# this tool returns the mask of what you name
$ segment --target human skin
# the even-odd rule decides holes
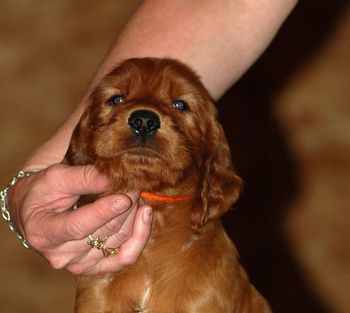
[[[135,262],[147,242],[150,230],[151,210],[149,206],[138,207],[139,191],[132,191],[127,194],[114,194],[100,199],[94,203],[82,207],[74,211],[70,210],[81,194],[100,193],[106,190],[109,180],[92,166],[74,167],[62,164],[73,131],[86,105],[89,94],[100,81],[115,65],[128,58],[137,57],[167,57],[177,59],[190,66],[199,76],[213,98],[218,99],[248,69],[267,47],[286,18],[297,2],[296,0],[204,0],[200,1],[176,0],[147,0],[142,2],[118,36],[95,75],[90,85],[76,109],[66,121],[47,142],[37,149],[24,165],[22,169],[37,172],[29,177],[21,179],[9,192],[9,207],[12,218],[19,231],[23,234],[33,249],[44,256],[54,268],[64,268],[75,274],[90,274],[119,271],[125,266]],[[109,236],[108,246],[122,247],[118,255],[110,258],[104,258],[101,252],[88,246],[86,237],[91,233],[100,236]]]

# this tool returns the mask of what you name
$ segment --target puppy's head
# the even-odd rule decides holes
[[[157,192],[171,188],[179,188],[184,181],[192,180],[196,194],[192,220],[194,228],[198,228],[210,219],[220,216],[238,196],[240,180],[233,172],[228,145],[223,130],[216,118],[217,112],[209,95],[196,75],[186,66],[174,60],[164,59],[143,58],[126,60],[106,76],[91,95],[89,104],[73,134],[67,157],[68,162],[75,165],[93,164],[100,170],[107,173],[111,178],[114,191],[139,190]]]

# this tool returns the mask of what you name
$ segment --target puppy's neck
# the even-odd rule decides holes
[[[152,192],[154,191],[141,191],[140,196],[140,201],[144,204],[151,205],[154,211],[169,211],[169,213],[174,210],[181,211],[185,209],[189,211],[192,207],[195,199],[195,191],[191,189],[185,191],[167,190],[158,191]],[[171,214],[181,213],[176,211]]]
[[[151,190],[153,189],[147,189],[141,190],[140,196],[144,202],[157,207],[165,207],[171,205],[178,205],[182,206],[183,204],[188,205],[192,204],[195,198],[197,190],[197,186],[193,182],[193,176],[191,179],[187,178],[182,181],[182,182],[175,186],[170,186],[159,189]]]
[[[153,210],[152,226],[151,231],[151,238],[158,240],[162,239],[163,245],[167,241],[174,241],[174,234],[181,233],[181,236],[175,235],[177,241],[186,241],[192,235],[191,220],[191,214],[193,205],[194,197],[190,196],[181,197],[177,196],[160,196],[157,194],[145,195],[145,193],[141,193],[140,200],[140,204],[147,204],[151,206]]]
[[[140,196],[144,199],[150,201],[155,201],[169,203],[173,203],[180,202],[193,199],[194,198],[194,194],[191,195],[175,196],[160,195],[155,193],[145,192],[141,192]]]
[[[191,219],[193,208],[196,198],[198,192],[196,184],[193,183],[193,176],[183,181],[175,187],[171,186],[155,190],[143,190],[140,195],[140,203],[150,205],[153,209],[153,217],[152,232],[155,236],[159,235],[162,236],[166,233],[174,231],[176,228],[177,232],[184,232],[190,234],[192,233],[191,223]]]
[[[178,180],[178,182],[174,185],[160,181],[158,185],[155,186],[150,184],[145,180],[128,179],[126,183],[122,185],[120,180],[114,180],[114,183],[112,187],[113,192],[126,192],[132,190],[140,190],[140,205],[147,204],[151,206],[153,210],[153,218],[152,233],[154,234],[158,232],[158,231],[165,232],[173,228],[179,229],[177,228],[192,230],[191,222],[192,212],[198,197],[199,189],[198,184],[199,176],[196,172],[192,172],[191,174]]]

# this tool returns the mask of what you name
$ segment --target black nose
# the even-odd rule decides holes
[[[135,134],[142,137],[149,137],[153,135],[160,127],[160,121],[159,116],[155,113],[151,111],[147,110],[138,110],[136,111],[135,111],[129,116],[128,123],[131,127]]]

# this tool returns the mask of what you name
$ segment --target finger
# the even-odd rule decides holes
[[[70,166],[61,164],[59,165],[55,165],[49,168],[46,173],[49,179],[56,184],[57,189],[63,193],[68,194],[80,195],[83,194],[95,194],[103,192],[107,190],[109,184],[109,180],[107,176],[99,172],[95,167],[91,165],[81,166]]]
[[[128,210],[128,214],[123,221],[117,218],[113,220],[105,225],[100,229],[96,231],[96,234],[104,234],[109,237],[108,240],[108,244],[115,246],[120,246],[132,236],[133,232],[135,217],[138,210],[138,201],[133,204],[130,210]],[[105,231],[107,227],[107,232]]]
[[[56,248],[52,250],[52,240],[50,243],[51,248],[45,251],[45,255],[51,265],[55,268],[66,268],[76,274],[82,273],[87,268],[91,268],[101,261],[103,257],[103,252],[97,249],[93,249],[88,243],[87,235],[82,240],[71,240],[63,241],[63,243],[54,245]],[[137,206],[138,193],[128,193],[134,205],[113,219],[118,220],[115,224],[122,224],[119,228],[113,229],[114,233],[120,231],[120,228],[124,227],[123,224],[132,224]],[[101,238],[105,237],[106,231],[106,224],[96,231],[97,235]],[[67,233],[64,231],[58,231],[52,237],[57,237]],[[123,241],[118,241],[118,247],[122,242]],[[65,225],[72,225],[68,221]],[[112,219],[108,224],[113,223]],[[103,230],[100,235],[99,230]],[[55,229],[60,229],[56,227]],[[44,247],[41,248],[45,250]]]
[[[125,195],[121,194],[117,194],[104,197],[101,198],[92,203],[87,204],[73,211],[57,214],[53,216],[50,214],[47,215],[47,220],[45,224],[48,233],[52,235],[50,237],[55,239],[55,243],[51,244],[61,244],[70,241],[81,240],[87,237],[90,233],[94,233],[95,231],[115,218],[118,218],[122,214],[131,208],[132,204],[131,199]]]
[[[74,274],[78,275],[87,273],[87,271],[90,271],[105,258],[104,252],[102,250],[95,248],[88,244],[88,238],[77,241],[72,241],[68,242],[60,247],[60,255],[58,259],[47,256],[47,259],[51,260],[50,264],[54,267],[65,268]],[[126,240],[123,240],[124,236],[117,235],[117,239],[111,241],[109,237],[108,240],[105,244],[107,249],[119,249],[120,245]],[[129,217],[130,216],[135,214],[129,214],[129,215],[126,223],[130,223],[134,219]],[[104,236],[98,236],[101,240]],[[129,236],[131,235],[125,235],[125,238]],[[97,239],[97,236],[92,236],[96,239]],[[96,233],[100,233],[97,230]]]
[[[139,208],[136,214],[135,219],[134,227],[132,236],[121,246],[117,256],[113,256],[108,258],[104,258],[97,266],[89,270],[89,274],[103,273],[110,272],[115,272],[120,270],[126,266],[130,265],[135,263],[139,257],[147,243],[150,234],[152,214],[152,208],[148,206],[144,206]]]
[[[100,238],[109,237],[105,245],[112,248],[121,246],[124,242],[130,238],[133,232],[133,227],[135,216],[136,215],[138,202],[134,200],[134,205],[128,210],[122,213],[116,218],[101,227],[94,232],[93,238]],[[73,251],[71,259],[67,265],[68,265],[71,271],[80,272],[82,268],[92,267],[101,261],[104,257],[103,252],[97,249],[93,249],[88,243],[87,237],[81,240],[71,241],[65,244],[64,250]]]
[[[120,256],[122,260],[129,261],[136,260],[142,251],[146,244],[148,240],[150,234],[152,214],[152,207],[145,205],[147,206],[140,207],[137,212],[135,218],[133,233],[129,240],[124,243],[120,252]]]
[[[152,208],[145,206],[138,209],[136,213],[132,237],[121,247],[119,252],[116,256],[112,256],[108,258],[105,258],[102,251],[95,248],[88,247],[89,251],[86,253],[77,255],[76,258],[67,264],[65,264],[65,268],[72,273],[78,275],[89,275],[110,272],[116,272],[121,270],[126,266],[134,263],[138,258],[145,246],[149,237],[150,231]],[[85,246],[88,246],[85,240],[84,242]]]
[[[66,268],[74,274],[82,274],[86,269],[94,267],[97,264],[102,260],[104,256],[102,251],[92,247],[88,242],[88,235],[82,239],[78,240],[65,240],[63,237],[63,243],[59,244],[53,243],[50,240],[45,246],[41,245],[42,254],[44,255],[52,267],[58,269]],[[123,223],[123,221],[127,220],[129,215],[135,216],[129,213],[130,209],[120,214],[115,220],[119,221],[116,223]],[[60,232],[55,232],[54,237],[56,241],[58,236],[62,236],[66,232],[62,231]],[[105,235],[94,235],[93,237],[97,239],[97,236],[102,239]],[[106,228],[105,225],[100,229]],[[118,246],[122,243],[123,242],[119,242]],[[99,230],[95,232],[99,234]],[[50,248],[46,250],[46,246]]]

